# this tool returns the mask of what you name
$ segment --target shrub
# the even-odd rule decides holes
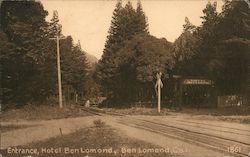
[[[105,122],[104,122],[99,119],[98,120],[94,120],[93,122],[95,126],[95,127],[100,128],[104,127],[105,126]]]

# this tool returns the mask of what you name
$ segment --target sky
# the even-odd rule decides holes
[[[116,0],[41,0],[45,10],[49,11],[49,15],[47,18],[48,22],[51,18],[53,13],[53,10],[57,10],[59,15],[60,24],[62,24],[62,31],[64,35],[71,35],[76,43],[80,41],[82,49],[88,53],[95,56],[99,59],[101,58],[104,46],[110,25],[113,11],[117,2]],[[183,31],[183,26],[185,17],[189,18],[190,22],[197,26],[201,24],[202,21],[200,17],[204,15],[202,11],[205,7],[208,1],[209,0],[141,0],[142,6],[145,13],[147,17],[149,25],[149,30],[150,34],[158,38],[166,38],[169,42],[174,42]],[[210,2],[217,1],[217,8],[220,13],[221,7],[223,4],[222,0],[214,0]],[[136,7],[137,0],[132,0],[133,7]],[[127,4],[127,0],[123,0],[123,5]]]

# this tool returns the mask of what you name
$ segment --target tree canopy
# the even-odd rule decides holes
[[[203,10],[202,22],[200,26],[195,26],[186,16],[182,34],[172,44],[163,38],[159,39],[150,34],[146,15],[139,0],[135,9],[129,0],[124,6],[121,0],[118,1],[114,10],[109,30],[102,57],[99,61],[95,69],[95,73],[89,72],[89,65],[86,58],[86,52],[81,48],[80,41],[75,45],[72,37],[63,35],[58,13],[54,12],[52,18],[49,22],[45,20],[48,14],[41,3],[35,0],[19,1],[9,1],[5,0],[1,3],[0,14],[0,31],[1,91],[1,96],[3,104],[12,103],[24,104],[29,102],[44,101],[49,98],[57,95],[57,90],[56,41],[50,39],[59,36],[65,38],[60,40],[61,64],[63,87],[70,86],[76,93],[89,94],[86,88],[91,88],[86,82],[95,84],[95,89],[92,91],[99,91],[99,86],[91,79],[92,74],[100,84],[105,95],[114,104],[118,102],[117,104],[127,103],[143,99],[143,93],[152,90],[155,82],[155,74],[160,71],[166,75],[169,68],[175,74],[179,74],[183,76],[200,76],[212,79],[215,83],[215,87],[219,95],[242,94],[250,93],[250,12],[249,5],[246,1],[228,0],[225,1],[221,12],[217,12],[217,3],[208,2],[206,6]],[[144,98],[151,98],[153,94],[149,92],[149,94],[144,94]]]
[[[1,96],[3,104],[12,103],[22,104],[39,101],[45,101],[50,97],[57,95],[57,78],[56,55],[56,41],[50,40],[50,38],[62,33],[61,32],[61,26],[59,23],[59,19],[58,15],[55,11],[50,22],[47,22],[45,19],[48,14],[41,3],[33,0],[29,1],[3,1],[1,4],[0,36],[1,40],[0,45],[1,55],[0,53],[1,67]],[[69,36],[60,42],[62,69],[62,73],[63,83],[71,86],[79,93],[83,92],[85,77],[88,67],[84,51],[80,49],[80,45],[74,45],[73,42],[72,37]]]
[[[225,1],[221,14],[216,11],[217,4],[209,2],[203,10],[204,15],[202,17],[202,25],[195,28],[193,32],[184,31],[180,37],[174,42],[175,47],[174,52],[178,57],[181,53],[188,59],[176,61],[181,74],[194,76],[195,75],[208,77],[215,81],[218,93],[222,95],[227,94],[240,94],[245,93],[247,81],[249,76],[249,68],[250,57],[249,55],[250,49],[249,45],[250,31],[249,27],[250,23],[250,12],[249,5],[244,1]]]
[[[108,98],[120,103],[128,103],[137,99],[138,89],[142,87],[142,84],[151,86],[157,71],[167,71],[164,69],[172,64],[171,55],[170,56],[172,45],[164,39],[158,39],[150,35],[149,35],[147,19],[145,14],[143,11],[142,6],[140,1],[138,1],[136,10],[134,9],[130,1],[123,8],[120,0],[118,2],[114,11],[112,20],[102,58],[101,59],[98,64],[96,73],[103,87]]]

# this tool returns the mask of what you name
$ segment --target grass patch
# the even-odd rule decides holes
[[[199,110],[195,108],[182,108],[182,110],[177,110],[165,108],[163,108],[162,107],[160,115],[157,111],[157,108],[136,107],[127,108],[123,109],[109,108],[102,108],[103,112],[111,112],[119,114],[132,115],[140,115],[159,116],[174,115],[180,113],[188,114],[194,116],[204,116],[204,119],[217,120],[221,120],[229,122],[235,122],[239,123],[250,124],[250,107],[245,106],[243,107],[235,107],[215,108],[200,108]]]
[[[250,116],[220,116],[215,118],[217,118],[217,119],[230,122],[233,122],[246,124],[250,124]]]
[[[92,115],[91,114],[83,111],[80,109],[80,106],[65,106],[65,107],[61,109],[57,106],[45,105],[37,105],[39,106],[33,105],[26,105],[20,108],[14,108],[4,111],[1,112],[0,117],[2,121],[21,120],[46,120],[57,119],[73,117],[88,116]]]
[[[1,124],[0,131],[2,133],[14,130],[27,128],[32,127],[36,126],[34,125],[27,125],[29,126],[25,125],[10,125],[2,126]]]
[[[250,124],[250,107],[246,106],[242,106],[244,107],[234,107],[216,108],[202,108],[198,110],[193,108],[185,108],[180,112],[182,113],[186,113],[191,115],[202,116],[206,116],[203,118],[207,119],[216,120],[221,120],[229,122],[234,122],[239,123]]]
[[[119,114],[132,115],[147,115],[156,116],[160,115],[165,116],[163,115],[168,115],[170,110],[165,108],[163,108],[161,109],[161,113],[158,113],[158,112],[157,108],[153,108],[141,107],[132,107],[130,108],[119,109],[113,108],[103,108],[103,110],[107,112],[111,112]]]
[[[184,109],[180,112],[182,113],[186,113],[196,115],[204,115],[221,116],[246,116],[250,115],[250,106],[243,106],[241,107],[235,107],[213,108],[202,108],[198,109],[194,108],[182,108]]]
[[[67,135],[60,136],[41,142],[32,143],[24,148],[37,148],[39,152],[39,155],[35,154],[31,155],[33,157],[88,157],[113,157],[117,156],[130,157],[170,157],[170,154],[165,152],[163,153],[139,153],[139,149],[153,149],[155,148],[160,149],[162,148],[145,142],[136,140],[128,137],[122,134],[118,131],[106,125],[100,127],[93,127],[82,129],[74,133]],[[62,152],[60,153],[40,153],[42,148],[52,149],[57,149],[61,148]],[[99,149],[104,152],[97,152],[87,153],[79,152],[81,153],[75,152],[81,148],[86,151],[92,149]],[[133,148],[137,150],[137,152],[131,153],[122,153],[123,147],[128,149]],[[74,153],[70,154],[65,152],[65,148],[66,149],[70,147]],[[7,157],[15,157],[19,155],[10,154],[6,154]],[[22,156],[29,155],[30,154],[26,154]],[[107,152],[111,150],[113,152]]]
[[[215,108],[199,108],[201,109],[183,107],[182,110],[169,109],[167,108],[162,107],[161,112],[160,114],[157,111],[157,107],[153,108],[145,107],[134,107],[121,109],[113,108],[103,108],[104,111],[118,113],[118,114],[133,115],[153,115],[151,116],[157,115],[168,115],[171,113],[183,113],[195,115],[203,115],[222,116],[250,116],[250,107],[246,106],[242,107],[235,107]]]

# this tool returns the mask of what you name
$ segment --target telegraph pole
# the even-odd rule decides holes
[[[49,38],[52,40],[56,40],[57,44],[57,65],[58,81],[58,90],[59,94],[58,92],[59,96],[59,107],[61,108],[63,107],[62,100],[62,87],[61,76],[61,72],[60,57],[60,52],[59,43],[60,39],[66,39],[63,37],[59,37],[59,33],[56,37],[57,38]]]
[[[57,44],[57,65],[58,81],[58,86],[59,102],[59,107],[61,108],[63,107],[62,98],[62,89],[61,74],[60,56],[60,52],[59,43],[60,39],[65,39],[65,37],[60,37],[60,30],[59,32],[60,25],[55,26],[58,28],[56,28],[57,30],[56,37],[52,38],[48,38],[51,40],[56,40]],[[58,14],[57,11],[54,11],[54,14],[57,18]]]
[[[59,107],[61,108],[63,107],[62,100],[62,90],[61,75],[61,71],[60,60],[60,56],[59,41],[59,36],[58,34],[56,39],[57,41],[57,62],[58,76],[58,83],[59,97]]]
[[[58,86],[59,102],[59,107],[61,108],[63,107],[62,98],[62,87],[61,76],[61,72],[60,57],[60,52],[59,43],[60,39],[65,39],[64,38],[60,38],[58,33],[56,37],[57,38],[49,38],[52,40],[56,40],[57,44],[57,65],[58,81]]]

